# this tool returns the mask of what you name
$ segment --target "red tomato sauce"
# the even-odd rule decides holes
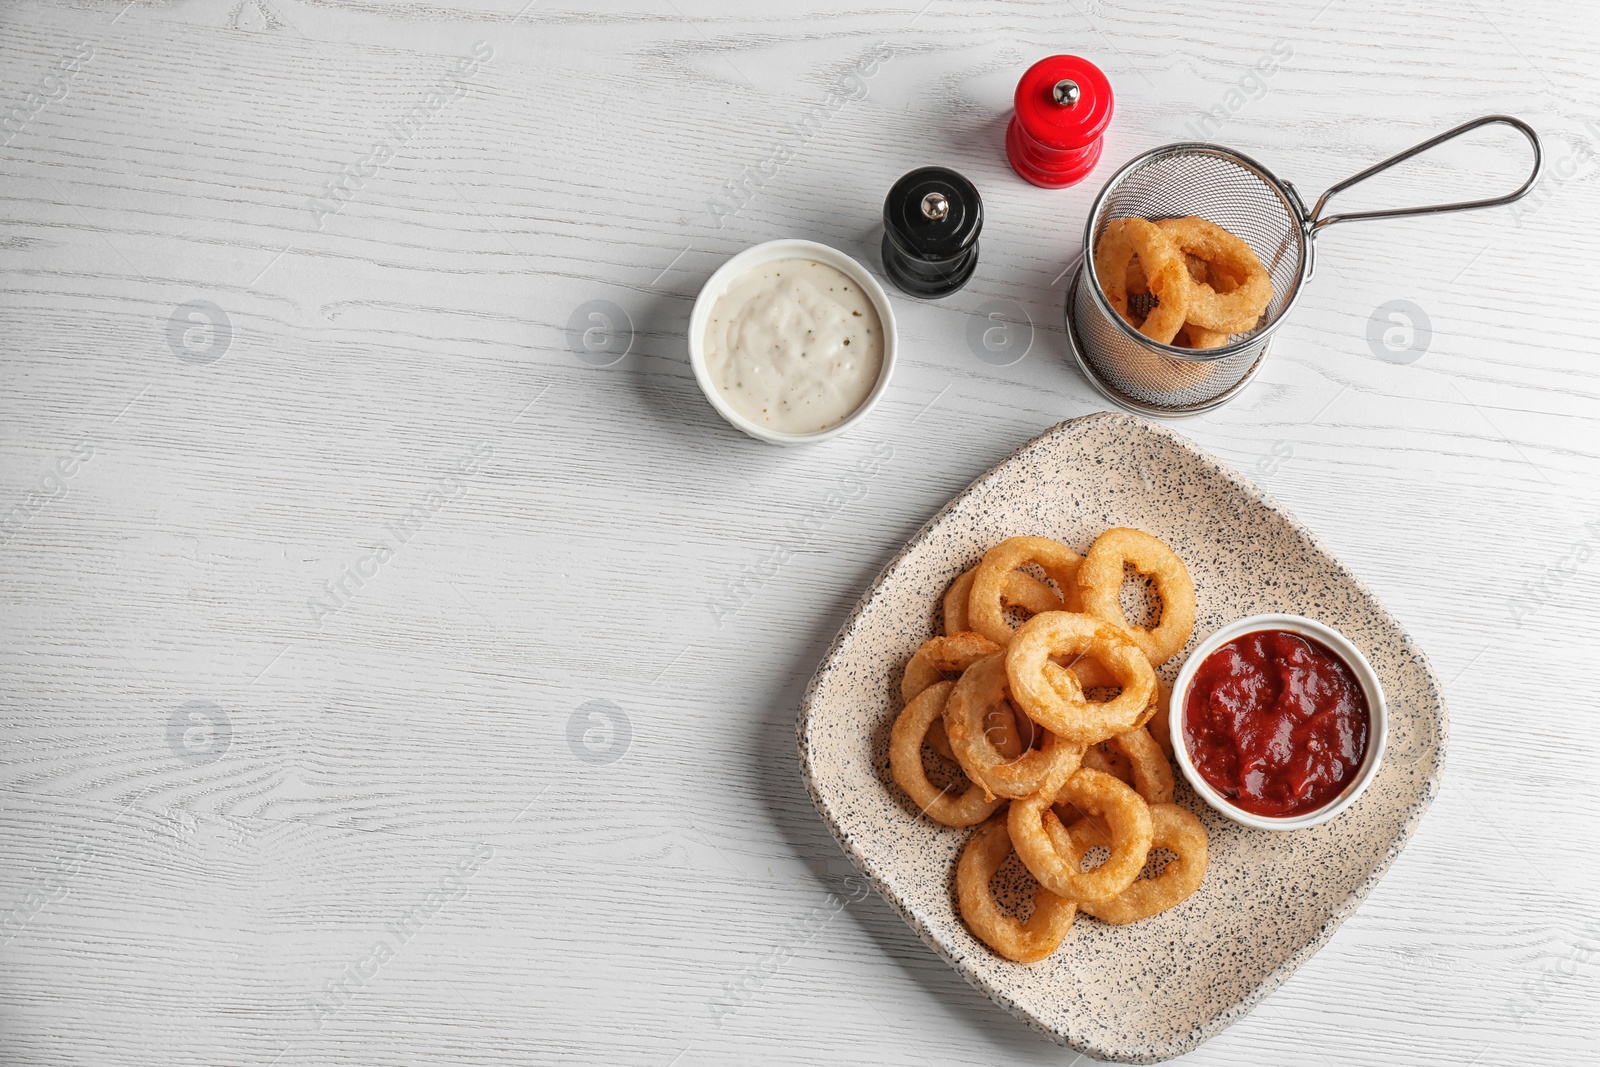
[[[1185,700],[1184,733],[1190,758],[1204,780],[1239,809],[1256,815],[1274,817],[1292,816],[1319,809],[1345,789],[1364,761],[1370,732],[1370,715],[1365,695],[1348,664],[1320,643],[1288,631],[1266,630],[1243,635],[1212,652],[1197,669]]]

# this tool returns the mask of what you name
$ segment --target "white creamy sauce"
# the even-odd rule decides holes
[[[810,433],[836,425],[862,405],[878,381],[883,359],[882,323],[870,298],[851,277],[831,266],[795,257],[762,264],[737,277],[713,305],[704,346],[706,365],[716,389],[735,411],[755,423],[778,432]]]

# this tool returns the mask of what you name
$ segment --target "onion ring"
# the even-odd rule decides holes
[[[974,632],[960,632],[930,639],[914,653],[904,672],[901,691],[903,704],[908,704],[931,685],[963,670],[979,657],[1000,650],[991,642]],[[1021,710],[1002,704],[987,711],[984,729],[1003,756],[1011,760],[1032,745],[1041,731]],[[956,758],[947,738],[942,718],[935,718],[924,741],[941,756],[952,761]],[[1053,604],[1060,600],[1049,587],[1025,574],[1013,571],[1013,578],[1035,586],[1040,596],[1048,596]],[[1093,661],[1081,660],[1078,670],[1096,679],[1105,673]]]
[[[951,584],[944,595],[942,603],[944,632],[948,635],[971,630],[967,619],[967,607],[972,583],[976,570],[976,566],[961,573]]]
[[[1143,218],[1131,217],[1110,220],[1101,234],[1094,251],[1094,272],[1108,301],[1121,317],[1145,336],[1162,343],[1169,343],[1186,320],[1190,296],[1196,285],[1189,277],[1189,267],[1173,241],[1158,226]],[[1135,293],[1149,292],[1157,298],[1158,303],[1141,322],[1136,319],[1129,305],[1130,279]],[[1131,268],[1136,257],[1139,269],[1136,275]]]
[[[1108,530],[1095,541],[1077,574],[1085,612],[1126,630],[1155,667],[1163,664],[1185,646],[1193,630],[1196,606],[1194,583],[1184,563],[1164,542],[1138,529],[1120,527]],[[1138,572],[1153,579],[1162,601],[1161,622],[1153,629],[1128,625],[1120,601],[1125,564],[1132,564]]]
[[[1138,728],[1087,748],[1082,761],[1082,766],[1109,774],[1134,788],[1148,804],[1172,803],[1175,779],[1169,762],[1147,730]],[[1068,804],[1065,799],[1058,796],[1055,803]]]
[[[986,796],[1023,797],[1037,792],[1051,775],[1064,777],[1077,767],[1085,747],[1063,739],[1047,730],[1041,746],[1009,759],[997,749],[987,727],[987,711],[1005,700],[1007,689],[1006,655],[997,652],[976,661],[955,684],[945,708],[945,728],[952,748],[967,777],[987,791]]]
[[[1013,630],[1004,615],[1005,592],[1017,568],[1031,562],[1037,564],[1061,589],[1063,595],[1050,610],[1061,610],[1063,603],[1071,610],[1076,604],[1078,586],[1075,580],[1082,558],[1069,547],[1046,537],[1013,537],[1000,542],[985,553],[976,571],[969,598],[967,621],[972,628],[1003,648],[1011,641]]]
[[[1078,906],[1040,887],[1034,895],[1034,911],[1026,923],[1004,914],[995,902],[990,885],[994,875],[1013,850],[1005,817],[998,816],[981,825],[964,848],[957,867],[956,890],[961,917],[973,934],[1001,955],[1016,962],[1030,963],[1045,959],[1057,949],[1071,929]]]
[[[1082,812],[1069,802],[1062,801],[1052,804],[1052,809],[1062,824],[1069,828],[1086,817]]]
[[[908,704],[919,694],[933,684],[945,679],[945,672],[962,672],[981,657],[999,651],[999,647],[980,634],[971,632],[959,632],[928,640],[919,647],[907,663],[903,677],[901,694],[903,703]]]
[[[1079,685],[1083,690],[1092,689],[1121,688],[1121,683],[1107,667],[1088,653],[1064,653],[1051,656],[1053,662],[1074,675]],[[1081,605],[1076,611],[1082,613]]]
[[[1231,341],[1231,332],[1208,330],[1187,321],[1179,330],[1171,343],[1175,346],[1195,350],[1206,350],[1224,346]],[[1211,367],[1212,363],[1201,363],[1207,367]],[[1183,362],[1177,360],[1171,362]]]
[[[1136,792],[1110,775],[1082,767],[1067,779],[1052,778],[1039,793],[1013,801],[1008,814],[1008,829],[1019,857],[1041,885],[1056,894],[1079,903],[1107,901],[1129,888],[1144,866],[1153,840],[1153,828],[1148,805]],[[1097,869],[1086,873],[1081,870],[1081,854],[1074,851],[1064,854],[1054,845],[1052,828],[1062,826],[1050,805],[1054,797],[1062,796],[1086,814],[1103,818],[1110,833],[1110,858]]]
[[[957,761],[953,750],[950,746],[941,715],[933,720],[924,738],[924,743],[930,747],[941,757],[953,763]]]
[[[984,711],[983,727],[985,736],[1004,759],[1013,760],[1042,740],[1043,731],[1022,712],[1007,701],[1002,701]],[[960,763],[949,743],[942,714],[931,723],[924,741],[939,755],[955,763]]]
[[[1193,254],[1232,278],[1239,278],[1237,288],[1223,294],[1207,282],[1190,279],[1186,319],[1197,326],[1229,333],[1245,332],[1254,328],[1274,295],[1271,280],[1260,260],[1247,242],[1214,223],[1199,217],[1162,220],[1155,224],[1182,253]]]
[[[1044,731],[1029,719],[1026,714],[1007,701],[1003,700],[984,711],[984,733],[989,742],[1005,760],[1014,760],[1035,747],[1036,741],[1042,744]]]
[[[1171,723],[1169,710],[1171,690],[1168,684],[1162,681],[1158,686],[1159,693],[1156,702],[1155,713],[1146,725],[1146,729],[1160,748],[1164,756],[1170,761],[1174,758],[1171,734]]]
[[[1002,583],[1000,599],[1003,606],[1019,608],[1031,615],[1047,610],[1061,610],[1063,602],[1060,596],[1045,583],[1024,572],[1014,570]],[[970,594],[977,567],[973,567],[958,577],[946,592],[943,603],[946,634],[951,634],[972,629],[967,623]]]
[[[1170,686],[1158,677],[1156,683],[1156,688],[1148,705],[1135,724],[1134,729],[1147,728],[1167,711],[1170,698]]]
[[[903,704],[909,705],[916,696],[933,684],[946,678],[947,672],[959,673],[981,656],[995,652],[999,648],[977,633],[959,632],[931,639],[920,646],[908,662],[903,675],[901,692]],[[949,744],[941,717],[934,720],[926,736],[926,743],[944,758],[955,761],[955,755]]]
[[[1112,738],[1107,742],[1115,752],[1123,756],[1129,764],[1133,787],[1149,805],[1171,804],[1176,781],[1170,763],[1148,731],[1142,727]]]
[[[1051,733],[1076,742],[1093,743],[1134,728],[1148,708],[1157,685],[1151,665],[1128,631],[1088,615],[1058,611],[1034,616],[1018,630],[1005,655],[1006,672],[1013,696],[1030,717]],[[1072,674],[1049,661],[1052,655],[1087,653],[1110,671],[1122,688],[1116,698],[1101,702],[1089,702]]]
[[[1169,343],[1177,347],[1199,350],[1220,347],[1230,340],[1230,333],[1205,329],[1186,319]],[[1191,283],[1207,284],[1213,275],[1209,263],[1197,256],[1185,251],[1182,255]],[[1125,284],[1128,294],[1149,293],[1148,282],[1136,257],[1131,261],[1127,271]],[[1197,384],[1209,376],[1212,368],[1208,366],[1201,372],[1188,372],[1195,378],[1190,384]],[[1224,289],[1220,281],[1213,287],[1216,292],[1231,292],[1238,284],[1230,278],[1231,284]],[[1181,367],[1183,361],[1165,360]],[[1183,375],[1183,371],[1174,368],[1170,373]]]
[[[1046,731],[1031,719],[1022,708],[1008,700],[1003,705],[1010,711],[1018,735],[1021,751],[1042,746]]]
[[[1209,263],[1206,280],[1217,293],[1222,294],[1230,293],[1238,289],[1244,278],[1243,274],[1234,274],[1215,263]]]
[[[1149,292],[1148,280],[1140,264],[1134,285],[1128,284],[1137,263],[1130,237],[1127,232],[1126,218],[1109,220],[1096,243],[1094,254],[1094,269],[1107,300],[1121,317],[1131,325],[1138,325],[1129,309],[1128,296],[1130,291],[1142,294]]]
[[[952,797],[947,791],[937,789],[927,778],[922,759],[922,745],[930,723],[944,712],[955,682],[941,681],[926,689],[904,708],[892,727],[889,752],[891,776],[919,808],[936,821],[948,826],[959,827],[975,825],[992,815],[1002,802],[988,797],[982,787],[974,783],[959,797]]]
[[[1131,787],[1134,783],[1131,765],[1127,757],[1120,752],[1109,750],[1105,741],[1087,747],[1081,766],[1111,775]]]
[[[1187,810],[1170,802],[1148,805],[1152,828],[1152,849],[1165,849],[1175,854],[1156,878],[1138,879],[1111,900],[1079,903],[1080,910],[1105,922],[1119,925],[1146,919],[1169,909],[1192,895],[1202,882],[1208,863],[1208,836],[1201,821]],[[1059,854],[1077,858],[1079,865],[1089,848],[1109,845],[1110,841],[1093,819],[1084,819],[1066,828],[1059,823],[1046,825],[1052,845]]]
[[[1169,343],[1189,317],[1191,296],[1198,288],[1190,278],[1187,266],[1174,241],[1158,226],[1141,217],[1124,219],[1124,232],[1145,273],[1150,291],[1159,301],[1137,328],[1142,335],[1161,343]]]
[[[1124,286],[1127,295],[1149,295],[1148,281],[1142,266],[1136,257],[1131,257],[1131,245],[1129,249],[1130,258],[1125,269]],[[1113,225],[1120,220],[1113,220]]]

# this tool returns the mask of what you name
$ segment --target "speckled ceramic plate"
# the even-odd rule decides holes
[[[1128,1063],[1154,1063],[1191,1050],[1245,1014],[1319,948],[1370,892],[1408,840],[1436,790],[1443,763],[1447,715],[1438,681],[1416,644],[1367,587],[1290,515],[1254,486],[1179,434],[1131,415],[1102,414],[1069,421],[1029,443],[950,502],[882,572],[849,618],[807,689],[797,730],[802,770],[813,800],[848,856],[926,943],[997,1004],[1064,1045],[1094,1057]],[[1210,836],[1210,864],[1201,888],[1180,906],[1150,920],[1117,928],[1081,915],[1066,943],[1042,964],[1018,965],[997,956],[968,932],[955,912],[952,889],[956,860],[971,831],[944,828],[922,817],[889,776],[887,746],[903,664],[940,623],[939,600],[950,581],[992,544],[1012,534],[1047,534],[1083,551],[1101,531],[1116,524],[1142,528],[1165,540],[1186,560],[1197,586],[1198,619],[1190,647],[1226,622],[1254,613],[1295,612],[1332,624],[1363,649],[1382,679],[1392,715],[1389,749],[1378,777],[1355,806],[1322,827],[1288,833],[1248,830],[1210,811],[1179,778],[1178,801],[1203,818]],[[1185,656],[1179,655],[1161,673],[1170,682]]]

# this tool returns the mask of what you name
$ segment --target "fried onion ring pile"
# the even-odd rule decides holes
[[[1147,338],[1193,351],[1219,348],[1256,327],[1275,294],[1270,276],[1249,243],[1208,219],[1192,217],[1149,220],[1129,216],[1108,221],[1094,248],[1094,270],[1105,296],[1117,314]],[[1152,355],[1164,362],[1145,368],[1130,368],[1131,372],[1149,371],[1153,380],[1172,382],[1178,388],[1191,387],[1209,377],[1211,367]],[[1143,316],[1135,309],[1149,303],[1149,299],[1133,300],[1129,297],[1154,298],[1155,304]]]
[[[959,914],[973,935],[1004,958],[1028,964],[1047,958],[1066,940],[1080,912],[1115,925],[1157,916],[1191,896],[1202,882],[1207,862],[1207,834],[1199,819],[1177,803],[1165,725],[1169,688],[1156,674],[1190,639],[1195,617],[1194,586],[1183,561],[1157,538],[1129,527],[1105,531],[1082,557],[1068,545],[1040,536],[1011,537],[991,548],[977,564],[956,577],[942,599],[945,632],[919,646],[906,665],[900,688],[904,707],[890,730],[889,767],[913,814],[951,828],[975,828],[958,861],[955,886]],[[1161,600],[1159,619],[1149,628],[1129,624],[1121,600],[1127,567],[1150,577]],[[991,883],[1013,852],[1036,884],[1030,912],[1015,915],[997,900]],[[1224,276],[1198,254],[1173,251],[1155,273],[1182,271],[1186,277],[1238,277],[1231,261],[1223,263]],[[1127,263],[1117,264],[1128,288],[1145,275]],[[1137,226],[1124,226],[1130,248],[1149,236]],[[933,783],[927,750],[944,761]],[[1109,858],[1085,870],[1103,847]]]

